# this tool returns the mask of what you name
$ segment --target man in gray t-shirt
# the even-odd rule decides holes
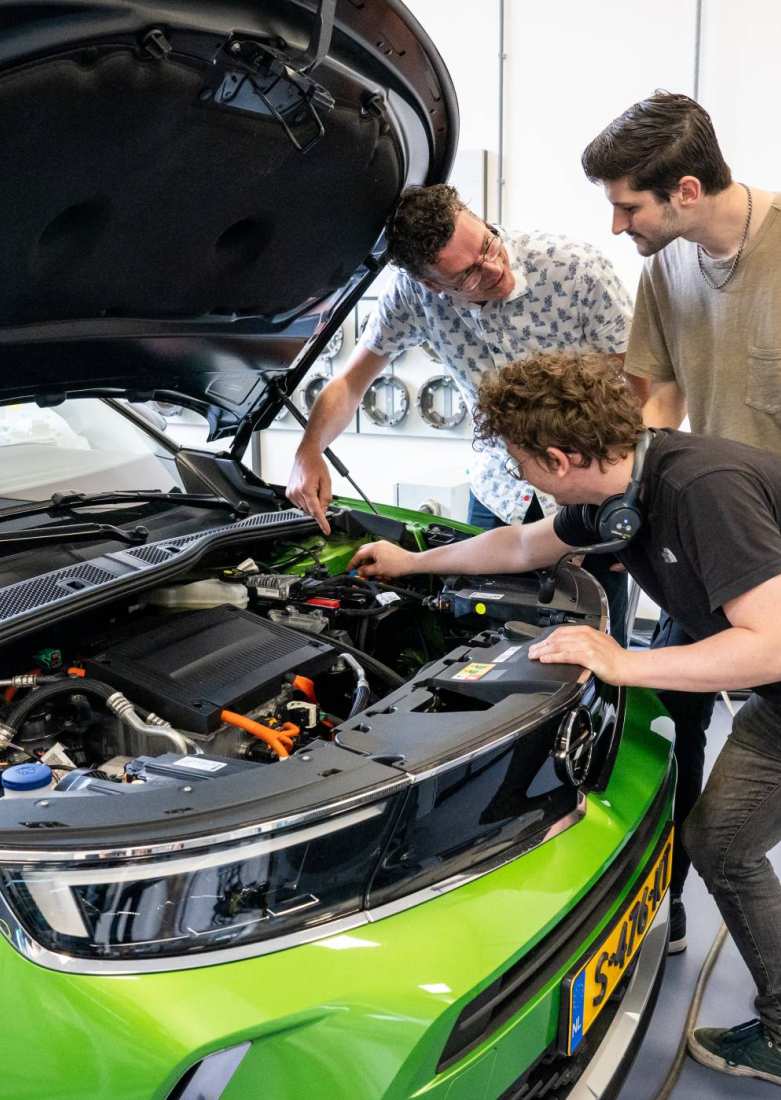
[[[660,92],[628,109],[605,128],[587,147],[581,160],[588,179],[602,184],[613,209],[613,233],[627,233],[646,260],[640,282],[624,369],[649,387],[643,416],[649,426],[677,428],[688,413],[694,433],[716,435],[781,453],[781,233],[781,204],[775,194],[734,181],[721,153],[710,118],[701,106],[685,95]],[[702,788],[706,731],[712,715],[714,695],[666,692],[661,695],[675,722],[679,778],[675,815],[679,833]],[[681,846],[676,846],[671,889],[673,896],[671,952],[686,947],[685,914],[680,896],[690,863]],[[684,644],[691,639],[679,625],[663,613],[654,646]]]

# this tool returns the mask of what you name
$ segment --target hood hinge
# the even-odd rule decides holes
[[[213,59],[213,73],[200,95],[201,102],[222,109],[230,109],[273,118],[283,129],[295,148],[305,154],[326,132],[317,109],[332,110],[336,102],[328,89],[316,82],[310,75],[326,57],[331,43],[336,0],[321,0],[309,44],[305,51],[291,51],[282,39],[259,40],[231,34]]]

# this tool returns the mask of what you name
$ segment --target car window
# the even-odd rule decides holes
[[[175,443],[180,446],[222,451],[227,450],[233,440],[229,437],[208,442],[209,426],[206,417],[195,411],[182,406],[166,402],[153,401],[142,404],[131,404],[131,408],[142,413],[146,412],[156,417],[160,422],[160,429]]]
[[[87,493],[129,489],[169,491],[183,486],[177,472],[173,455],[156,439],[105,402],[94,398],[68,400],[54,407],[41,408],[33,404],[0,406],[0,497],[9,500],[45,500],[55,492],[69,490]]]
[[[152,417],[157,430],[164,432],[169,439],[178,446],[222,452],[229,451],[235,439],[232,435],[222,436],[215,440],[208,440],[210,428],[206,417],[195,411],[180,405],[159,401],[151,401],[143,403],[133,403],[128,406],[141,415]],[[249,445],[240,456],[236,456],[250,466]]]

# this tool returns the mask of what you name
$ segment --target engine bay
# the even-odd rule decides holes
[[[562,573],[554,601],[541,603],[539,576],[407,578],[404,585],[365,580],[343,569],[360,540],[347,522],[342,535],[327,544],[318,536],[276,537],[270,532],[250,547],[208,552],[170,583],[149,588],[134,600],[70,618],[13,648],[13,666],[4,670],[0,731],[0,764],[6,796],[35,798],[37,806],[65,797],[122,795],[263,771],[330,747],[408,772],[489,735],[512,699],[512,713],[531,709],[577,679],[578,668],[536,666],[525,654],[533,637],[566,621],[599,626],[603,610],[599,587],[577,568]],[[456,532],[436,525],[416,532],[417,544],[431,545],[459,537]],[[323,778],[343,769],[322,770]]]

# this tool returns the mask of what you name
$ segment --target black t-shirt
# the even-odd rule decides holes
[[[694,640],[702,640],[730,626],[722,605],[781,573],[781,457],[734,441],[665,430],[656,432],[647,453],[641,479],[640,502],[644,523],[635,538],[617,556],[644,591],[676,620]],[[600,541],[593,521],[599,508],[595,505],[566,506],[555,516],[554,531],[569,546],[584,546]],[[781,681],[757,689],[761,695],[781,702]],[[781,614],[781,608],[768,608],[768,614]]]

